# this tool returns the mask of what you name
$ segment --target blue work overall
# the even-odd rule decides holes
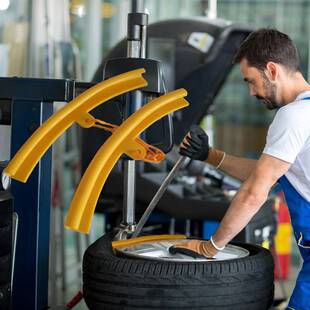
[[[310,203],[301,196],[284,175],[278,180],[284,192],[286,201],[289,208],[291,220],[299,250],[303,259],[303,264],[298,276],[295,287],[288,306],[288,309],[301,310],[310,310]]]
[[[289,302],[288,309],[299,310],[310,310],[310,202],[301,196],[285,176],[282,176],[279,180],[279,182],[285,195],[285,197],[290,213],[291,221],[299,250],[303,259],[303,264],[298,276],[294,290]],[[300,100],[310,100],[309,96]]]

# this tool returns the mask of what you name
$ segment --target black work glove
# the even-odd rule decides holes
[[[190,131],[185,138],[184,138],[179,151],[180,155],[189,157],[189,158],[197,160],[204,161],[208,158],[209,152],[209,139],[207,135],[202,128],[197,125],[192,125],[190,129]]]

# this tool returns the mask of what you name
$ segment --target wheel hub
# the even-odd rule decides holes
[[[215,257],[211,259],[203,258],[194,258],[184,254],[170,254],[169,249],[171,246],[176,245],[185,241],[186,240],[165,240],[161,241],[157,241],[145,242],[137,244],[120,247],[115,250],[123,255],[130,256],[136,258],[140,258],[154,260],[162,260],[174,262],[208,262],[230,260],[245,257],[249,255],[249,251],[243,248],[233,245],[227,245],[224,250],[219,252]]]

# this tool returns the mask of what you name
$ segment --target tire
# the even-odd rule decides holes
[[[85,301],[90,310],[137,309],[197,309],[220,310],[260,310],[269,309],[273,301],[274,286],[273,281],[273,259],[269,251],[261,247],[248,244],[236,244],[250,251],[250,256],[243,258],[225,261],[205,262],[171,262],[129,258],[116,256],[113,252],[109,236],[104,236],[99,239],[86,250],[83,261],[83,288]]]
[[[11,279],[11,255],[9,254],[2,257],[0,257],[0,285],[3,285],[7,283],[10,283]]]
[[[10,223],[8,226],[0,227],[0,257],[4,256],[10,253],[11,253],[12,243],[12,226]]]

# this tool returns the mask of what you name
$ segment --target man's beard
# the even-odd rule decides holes
[[[279,108],[281,105],[277,102],[276,97],[276,86],[272,84],[264,77],[263,80],[264,87],[266,95],[264,97],[257,95],[256,94],[256,98],[259,100],[262,100],[267,108],[267,109],[271,110]]]

